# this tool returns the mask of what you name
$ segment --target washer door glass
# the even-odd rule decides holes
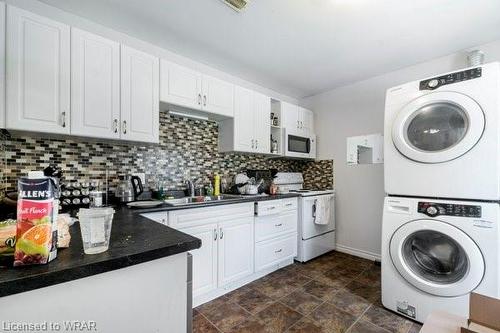
[[[426,280],[437,283],[446,284],[454,283],[464,278],[468,272],[469,264],[467,255],[461,245],[457,243],[454,239],[440,232],[432,230],[422,230],[413,233],[407,237],[403,245],[403,258],[410,269],[417,275]]]
[[[418,289],[433,295],[451,297],[464,295],[472,291],[479,285],[483,278],[485,267],[483,256],[477,245],[466,233],[454,226],[443,221],[427,219],[409,221],[397,229],[392,236],[389,246],[390,257],[399,274],[409,283]]]
[[[475,146],[480,139],[485,127],[485,119],[481,107],[471,98],[463,94],[452,92],[434,92],[422,96],[412,101],[402,108],[393,122],[392,135],[393,142],[398,151],[406,157],[412,160],[423,163],[441,163],[458,158],[466,153]]]
[[[465,136],[468,129],[469,122],[465,111],[458,105],[447,102],[438,102],[429,104],[417,110],[407,122],[406,137],[408,143],[416,149],[426,152],[442,151],[458,144]]]

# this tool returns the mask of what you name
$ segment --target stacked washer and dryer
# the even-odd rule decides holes
[[[386,196],[384,205],[382,235],[382,302],[385,307],[422,323],[433,310],[443,310],[463,316],[468,316],[469,295],[472,291],[492,297],[500,298],[500,205],[500,63],[491,63],[409,83],[389,89],[386,98],[384,141],[385,167],[384,171]]]

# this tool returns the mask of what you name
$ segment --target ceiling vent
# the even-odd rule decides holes
[[[239,12],[243,10],[247,5],[248,4],[248,0],[220,0],[222,1],[229,6],[235,10]]]

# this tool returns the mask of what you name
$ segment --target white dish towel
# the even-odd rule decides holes
[[[324,197],[320,197],[315,200],[315,216],[314,223],[318,225],[326,225],[330,223],[330,200],[329,196],[322,196]]]

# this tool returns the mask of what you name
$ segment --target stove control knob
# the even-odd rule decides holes
[[[429,206],[426,211],[426,213],[430,216],[434,216],[438,215],[438,213],[439,211],[437,207],[433,206]]]
[[[427,86],[430,88],[435,88],[439,85],[439,81],[437,79],[433,79],[431,80],[427,83]]]

